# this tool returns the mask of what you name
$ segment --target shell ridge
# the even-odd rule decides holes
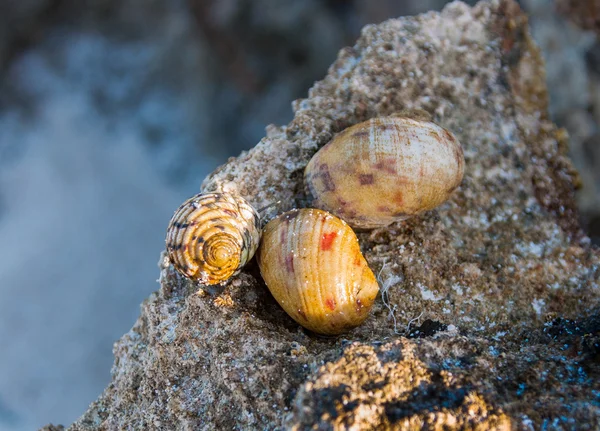
[[[341,299],[341,303],[346,304],[348,299],[348,289],[347,282],[352,278],[352,274],[348,272],[349,270],[347,256],[348,258],[347,248],[348,244],[346,232],[343,232],[339,239],[339,248],[340,252],[335,254],[336,258],[335,266],[337,274],[337,280],[335,287],[336,297]],[[344,327],[349,322],[348,317],[343,310],[336,306],[335,310],[336,316],[336,320],[343,320]]]
[[[306,305],[309,306],[307,313],[311,315],[310,317],[322,315],[323,309],[320,307],[322,303],[320,271],[321,266],[319,261],[320,255],[320,248],[313,244],[319,244],[321,234],[322,220],[318,212],[318,225],[313,229],[309,229],[309,235],[306,236],[307,239],[306,244],[309,252],[308,257],[309,268],[314,268],[314,271],[309,271],[306,284],[307,286],[306,291],[308,296]],[[309,220],[308,215],[311,213],[308,213],[306,219]],[[308,223],[304,222],[305,228]],[[308,211],[313,212],[313,210]]]
[[[322,282],[322,277],[326,275],[327,271],[320,270],[325,267],[322,263],[320,258],[322,253],[320,246],[323,230],[323,226],[326,221],[324,218],[322,213],[318,212],[318,224],[312,232],[312,238],[309,245],[317,245],[312,247],[311,258],[311,267],[315,269],[311,282],[308,285],[313,297],[311,314],[319,316],[319,325],[322,325],[324,316],[326,312],[323,306],[324,302],[322,289],[327,284]]]
[[[176,221],[175,242],[177,246],[176,250],[181,251],[175,254],[179,265],[185,268],[185,273],[190,276],[195,275],[199,267],[194,262],[190,262],[188,249],[181,250],[187,242],[186,241],[186,232],[188,231],[187,227],[182,227],[182,221],[186,220],[190,212],[189,207],[183,207],[176,215]]]
[[[294,301],[297,297],[301,305],[301,310],[296,309],[290,304],[287,306],[293,311],[291,312],[299,318],[309,312],[310,308],[307,303],[308,299],[301,288],[300,289],[296,288],[303,285],[305,275],[303,256],[301,261],[296,262],[297,256],[292,254],[292,259],[295,270],[294,270],[293,274],[295,282],[293,287],[286,286],[288,289],[293,290],[293,295],[290,302],[296,302]],[[298,216],[291,220],[291,223],[287,224],[289,228],[287,241],[289,245],[288,249],[291,253],[295,250],[300,250],[303,245],[304,232],[302,223],[303,221],[303,216]],[[297,235],[292,234],[298,231]]]
[[[365,270],[365,266],[370,272],[369,266],[365,258],[360,249],[360,246],[357,238],[351,238],[355,252],[355,256],[354,259],[360,259],[361,266],[353,264],[353,281],[351,293],[352,297],[351,298],[353,307],[352,310],[356,315],[356,308],[359,297],[360,292],[363,288],[363,283],[364,281],[363,274]]]
[[[372,118],[369,122],[369,130],[368,145],[376,141],[377,136],[376,127],[377,120]],[[376,164],[377,162],[377,153],[376,151],[373,151],[369,152],[369,158],[372,165]]]

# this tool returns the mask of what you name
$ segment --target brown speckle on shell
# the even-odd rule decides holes
[[[169,257],[174,267],[186,277],[204,284],[217,284],[225,281],[238,272],[254,255],[260,240],[260,225],[259,216],[252,206],[242,197],[226,193],[209,193],[195,195],[180,206],[172,218],[167,229],[166,246]]]
[[[372,174],[359,174],[359,181],[360,185],[370,185],[374,183],[374,178]]]

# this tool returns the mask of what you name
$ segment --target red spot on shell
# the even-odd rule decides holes
[[[335,309],[336,303],[334,299],[332,298],[327,298],[325,301],[325,306],[326,304],[327,308],[333,311]]]
[[[321,249],[324,251],[331,250],[332,244],[334,240],[337,236],[337,232],[331,232],[329,233],[323,233],[323,235],[321,241]]]
[[[377,211],[383,213],[390,213],[392,210],[387,206],[377,206]]]
[[[353,264],[356,266],[361,266],[362,264],[362,260],[360,254],[356,254],[355,258],[354,259]]]
[[[299,309],[298,308],[297,312],[299,316],[301,316],[306,322],[307,318],[305,312]]]
[[[285,261],[286,270],[291,273],[294,273],[294,258],[293,254],[289,254],[291,255],[286,256]]]

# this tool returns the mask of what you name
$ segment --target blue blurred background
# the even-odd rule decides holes
[[[291,101],[305,96],[314,81],[322,78],[342,47],[353,44],[362,26],[397,16],[442,9],[445,0],[85,0],[0,0],[0,430],[32,430],[48,422],[71,424],[109,383],[113,342],[130,329],[137,316],[140,302],[158,287],[156,263],[163,248],[166,223],[181,201],[197,192],[203,178],[226,159],[258,143],[268,123],[285,124],[292,118]],[[595,236],[600,205],[596,105],[600,106],[598,76],[596,35],[566,23],[547,0],[526,0],[523,5],[532,13],[533,32],[549,61],[548,80],[562,83],[553,93],[552,112],[556,120],[573,134],[572,151],[585,183],[580,199],[585,224]]]

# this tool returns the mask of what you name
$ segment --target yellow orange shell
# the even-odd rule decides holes
[[[364,228],[380,227],[436,207],[448,199],[451,194],[461,183],[464,171],[464,158],[462,148],[456,137],[449,131],[429,121],[400,117],[384,117],[369,120],[346,129],[317,152],[306,167],[305,176],[309,188],[316,199],[315,206],[329,211],[343,219],[353,227]]]
[[[237,273],[252,257],[258,247],[261,232],[259,216],[252,206],[242,197],[225,193],[197,194],[183,203],[174,214],[167,230],[166,245],[169,258],[177,270],[189,278],[205,284],[217,284],[225,281]]]
[[[285,311],[297,322],[311,331],[322,334],[339,334],[359,325],[365,320],[379,290],[376,279],[360,251],[358,240],[352,229],[342,220],[324,211],[316,209],[300,209],[286,212],[268,223],[265,228],[257,257],[262,276],[273,296]]]

